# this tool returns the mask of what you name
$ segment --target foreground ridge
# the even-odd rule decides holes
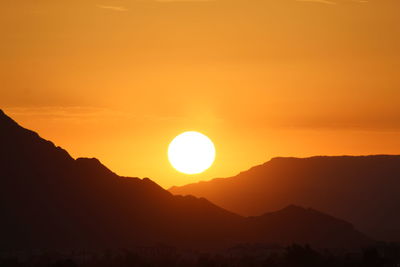
[[[400,206],[400,196],[397,191],[400,186],[400,155],[371,155],[369,156],[319,156],[307,158],[275,158],[261,165],[254,167],[235,176],[227,178],[220,178],[212,180],[169,189],[174,194],[190,194],[200,197],[204,197],[224,208],[243,215],[257,215],[269,211],[278,210],[292,203],[316,209],[346,220],[354,224],[356,228],[379,240],[400,241],[400,214],[396,211]]]

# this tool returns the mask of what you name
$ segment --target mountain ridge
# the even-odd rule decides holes
[[[288,244],[292,242],[304,243],[324,247],[332,247],[357,248],[374,242],[348,224],[344,229],[333,218],[320,227],[324,228],[323,235],[317,237],[314,228],[306,228],[301,231],[297,230],[296,222],[283,216],[278,225],[265,217],[247,218],[222,208],[206,199],[193,196],[175,196],[148,178],[134,178],[118,176],[95,158],[83,158],[73,159],[67,151],[42,138],[36,133],[20,126],[5,114],[0,111],[0,190],[0,210],[4,219],[0,221],[0,250],[6,250],[60,248],[113,248],[162,243],[189,248],[218,248],[230,246],[240,243],[277,243]],[[295,217],[319,226],[319,219],[312,213],[304,209],[300,209]],[[271,234],[279,233],[278,237]]]
[[[213,179],[209,181],[170,188],[169,191],[175,194],[191,194],[197,196],[205,197],[218,205],[242,215],[259,215],[267,211],[278,210],[292,203],[304,206],[309,206],[352,223],[359,229],[375,238],[390,241],[400,240],[400,218],[396,212],[400,207],[400,198],[397,191],[400,186],[400,155],[369,155],[367,156],[318,156],[306,158],[280,157],[274,159],[231,177]]]
[[[400,158],[400,155],[394,154],[374,154],[370,155],[336,155],[332,156],[326,155],[321,155],[306,157],[302,157],[282,156],[272,157],[269,161],[253,166],[245,170],[240,172],[233,176],[225,177],[220,177],[212,178],[208,180],[203,180],[195,182],[180,186],[172,186],[167,189],[169,191],[174,191],[175,189],[194,185],[205,184],[211,182],[223,180],[232,178],[236,178],[241,175],[245,173],[249,172],[269,164],[271,162],[283,160],[289,160],[308,159],[312,159],[335,158],[368,158],[372,157],[377,158],[385,158],[396,157]]]

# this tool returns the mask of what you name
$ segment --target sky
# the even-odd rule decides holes
[[[36,131],[43,137],[68,150],[73,157],[95,157],[119,175],[137,177],[149,177],[165,188],[213,178],[231,176],[277,156],[400,154],[400,1],[396,0],[183,0],[118,0],[4,0],[0,12],[0,107],[23,126]],[[204,173],[190,176],[179,173],[170,166],[167,157],[168,144],[177,134],[193,130],[202,132],[211,138],[216,146],[217,156],[214,165]]]

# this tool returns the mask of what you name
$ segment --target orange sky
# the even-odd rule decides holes
[[[66,149],[75,157],[96,157],[118,174],[151,178],[165,187],[184,184],[199,180],[232,175],[276,156],[298,156],[352,154],[400,153],[400,0],[302,0],[217,0],[213,1],[89,0],[5,0],[0,10],[0,107],[24,126],[32,129]],[[216,144],[217,158],[212,168],[201,175],[189,176],[178,173],[169,164],[166,156],[168,143],[178,134],[188,130],[197,130],[209,136]]]

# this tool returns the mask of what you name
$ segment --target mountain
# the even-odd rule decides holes
[[[250,225],[251,228],[257,236],[267,237],[268,243],[280,243],[289,244],[293,243],[312,244],[317,247],[326,247],[329,241],[329,247],[336,248],[342,247],[345,241],[349,247],[355,247],[359,246],[359,240],[360,236],[359,232],[355,231],[353,227],[350,223],[343,221],[322,213],[310,208],[308,209],[293,205],[289,205],[281,210],[264,214],[260,216],[253,217],[249,217]],[[286,229],[283,231],[277,231],[277,229]]]
[[[20,126],[0,110],[0,210],[1,214],[0,227],[0,250],[46,249],[51,248],[69,249],[86,248],[127,248],[140,245],[151,245],[160,243],[189,248],[221,248],[245,242],[258,242],[287,244],[292,242],[305,243],[322,247],[356,248],[373,242],[356,230],[350,224],[318,212],[297,207],[289,207],[280,211],[257,217],[244,217],[225,210],[204,199],[191,196],[176,196],[165,190],[149,179],[121,177],[109,170],[96,159],[81,158],[73,159],[66,151],[43,139],[36,133]]]
[[[307,158],[275,158],[264,164],[252,168],[233,177],[216,179],[206,182],[201,182],[180,187],[174,187],[169,190],[175,194],[186,195],[190,194],[199,197],[204,197],[226,209],[244,215],[258,215],[268,211],[278,210],[292,203],[313,208],[350,222],[358,229],[372,237],[379,240],[400,241],[400,178],[400,156],[381,155],[373,156],[322,156]]]

